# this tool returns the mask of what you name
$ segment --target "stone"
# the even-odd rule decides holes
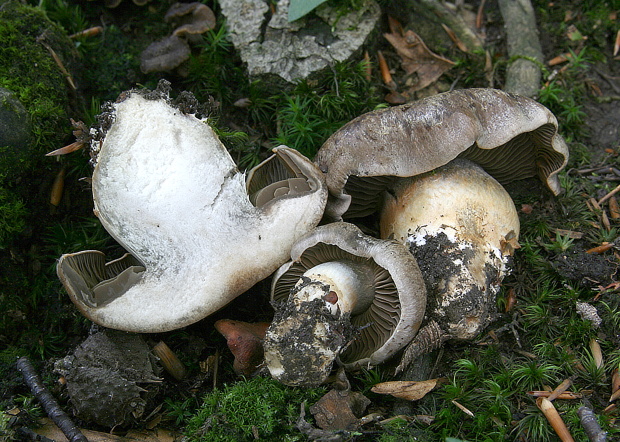
[[[376,27],[380,16],[380,8],[374,0],[367,0],[357,9],[343,15],[342,10],[323,4],[306,16],[293,22],[288,22],[288,14],[289,0],[279,0],[275,6],[275,12],[271,15],[268,0],[220,0],[221,12],[225,16],[233,44],[246,64],[250,77],[276,76],[288,83],[307,78],[337,62],[345,61],[357,53]]]
[[[31,141],[31,133],[30,120],[27,112],[25,108],[15,95],[15,94],[5,88],[0,88],[0,146],[5,147],[10,147],[12,151],[18,153],[28,148]]]
[[[106,329],[92,334],[70,355],[56,362],[54,370],[66,378],[67,390],[76,415],[86,421],[109,427],[130,423],[143,416],[147,405],[147,398],[155,394],[161,381],[153,354],[141,335]]]

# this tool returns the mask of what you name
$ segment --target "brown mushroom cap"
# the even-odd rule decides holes
[[[291,261],[280,268],[274,276],[272,287],[272,300],[277,303],[287,301],[291,290],[307,270],[326,262],[344,260],[369,264],[373,269],[376,291],[371,306],[365,311],[350,318],[352,326],[360,328],[352,341],[339,357],[344,366],[350,369],[373,366],[385,361],[409,342],[415,335],[423,319],[426,302],[426,292],[423,280],[417,264],[405,246],[394,241],[377,239],[363,234],[355,225],[339,222],[318,227],[309,232],[291,248]],[[265,346],[267,351],[270,332],[268,331]],[[288,337],[293,346],[296,336]],[[306,367],[301,370],[310,370]],[[281,336],[277,339],[285,339]]]
[[[458,157],[469,159],[479,164],[501,184],[538,175],[554,194],[559,194],[561,190],[557,174],[566,164],[568,159],[568,148],[560,135],[556,118],[548,109],[531,99],[497,90],[480,88],[451,91],[401,106],[378,110],[357,117],[332,135],[319,150],[315,161],[325,174],[330,196],[326,215],[334,219],[361,217],[373,213],[379,205],[381,192],[394,177],[409,177],[435,169]]]
[[[143,73],[158,72],[168,72],[173,70],[189,59],[191,51],[187,42],[183,39],[175,35],[172,35],[161,40],[151,43],[141,54],[141,59],[140,68]]]
[[[167,12],[164,18],[166,22],[172,23],[177,26],[172,35],[180,37],[189,37],[202,34],[214,28],[216,24],[216,17],[212,10],[207,6],[199,2],[194,2],[190,3],[174,3]]]

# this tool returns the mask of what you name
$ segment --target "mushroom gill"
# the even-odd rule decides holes
[[[367,368],[382,363],[408,344],[415,335],[423,319],[426,302],[426,293],[423,280],[416,262],[406,247],[394,241],[381,240],[365,235],[352,224],[339,222],[318,227],[304,235],[292,248],[290,262],[282,266],[275,274],[272,285],[272,297],[276,311],[273,322],[267,331],[264,343],[266,364],[272,376],[287,385],[317,385],[324,381],[336,360],[349,369]]]
[[[561,190],[557,174],[567,163],[568,149],[558,130],[557,119],[548,109],[531,99],[497,90],[480,88],[457,90],[440,94],[407,104],[366,113],[348,123],[332,135],[319,150],[315,161],[326,175],[329,197],[326,216],[335,220],[363,217],[375,212],[381,204],[381,193],[398,177],[409,177],[433,170],[458,157],[468,159],[477,163],[502,184],[537,175],[554,194],[559,194]]]

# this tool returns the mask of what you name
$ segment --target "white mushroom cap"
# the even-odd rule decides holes
[[[394,241],[381,240],[365,235],[355,225],[339,222],[318,227],[304,235],[291,249],[291,261],[280,268],[274,276],[271,294],[277,314],[265,337],[265,358],[272,375],[288,385],[313,385],[322,382],[328,374],[335,357],[348,369],[374,366],[388,359],[405,346],[415,335],[423,319],[426,302],[426,293],[423,280],[416,262],[405,246]],[[360,302],[370,306],[360,311],[359,306],[351,307],[350,311],[337,316],[325,303],[334,289],[329,281],[338,278],[336,272],[320,270],[323,263],[334,262],[359,263],[366,273],[362,285],[369,286],[365,279],[372,279],[373,299]],[[310,279],[311,274],[328,274],[328,278]],[[297,300],[306,298],[318,301],[315,305]],[[322,291],[323,301],[314,294]],[[352,334],[351,325],[360,329]],[[347,284],[351,284],[349,274],[345,278]]]
[[[354,119],[332,135],[319,150],[315,161],[325,174],[330,197],[326,211],[328,217],[335,219],[362,217],[373,213],[381,203],[380,196],[393,177],[409,177],[430,171],[447,163],[457,157],[467,158],[479,164],[501,184],[537,175],[555,195],[562,191],[556,174],[567,164],[568,148],[560,135],[556,118],[548,109],[531,99],[494,89],[465,89],[448,92],[400,106],[370,112]]]
[[[489,324],[495,310],[495,298],[501,281],[507,272],[505,255],[509,255],[517,244],[519,232],[519,219],[514,203],[504,188],[479,166],[467,160],[456,159],[439,169],[411,178],[397,180],[393,192],[387,192],[380,222],[381,236],[385,238],[393,238],[408,245],[416,258],[427,283],[428,301],[427,315],[437,321],[451,339],[472,339]]]
[[[244,174],[239,172],[227,151],[208,124],[171,106],[165,96],[154,99],[135,92],[116,105],[109,117],[112,122],[99,151],[92,181],[95,212],[108,232],[129,252],[143,269],[130,265],[131,283],[114,289],[102,299],[91,289],[111,275],[103,267],[99,256],[97,269],[86,268],[90,260],[81,255],[65,255],[59,260],[58,273],[71,298],[85,316],[106,327],[135,332],[161,332],[186,326],[211,314],[272,273],[288,259],[290,247],[298,238],[317,224],[322,216],[327,194],[321,172],[308,160],[296,151],[282,146],[275,149],[275,156],[262,165],[281,174],[280,192],[271,198],[265,198],[260,205],[253,204],[248,196]],[[305,185],[290,188],[287,179],[303,180]],[[259,186],[249,181],[247,186],[255,190]]]

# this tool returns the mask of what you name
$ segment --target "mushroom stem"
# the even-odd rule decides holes
[[[348,314],[355,315],[367,310],[373,301],[375,290],[375,284],[373,276],[373,269],[368,262],[357,262],[350,260],[339,260],[320,264],[306,271],[300,279],[297,285],[303,284],[307,278],[325,285],[306,285],[307,289],[297,292],[295,302],[308,301],[319,298],[323,299],[327,307],[333,315],[342,314]]]

